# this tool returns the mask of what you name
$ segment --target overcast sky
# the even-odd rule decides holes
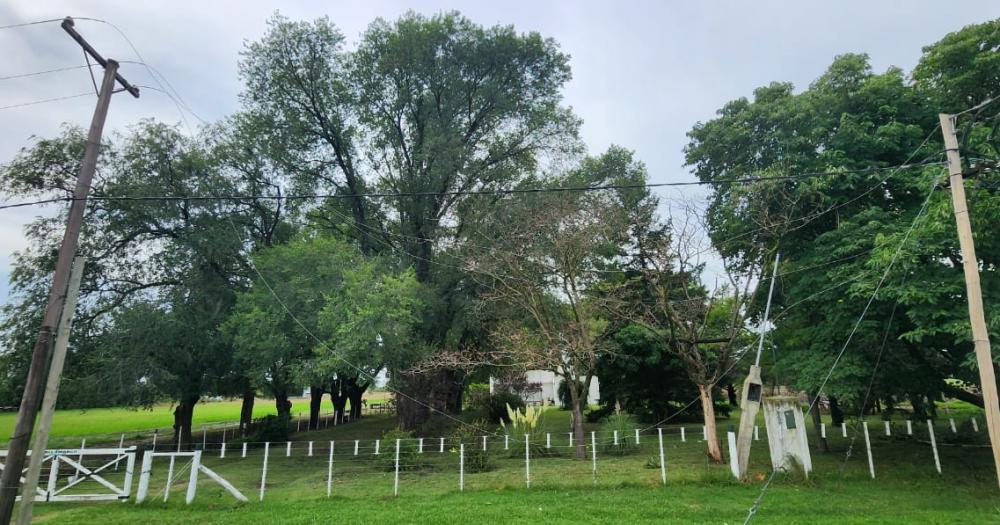
[[[855,1],[815,2],[789,1],[495,1],[491,2],[401,1],[332,1],[320,2],[198,1],[145,2],[20,0],[0,3],[0,26],[66,16],[100,18],[120,27],[146,61],[162,72],[195,112],[205,120],[215,120],[238,109],[237,59],[245,41],[261,37],[268,17],[277,9],[293,20],[329,16],[353,45],[367,25],[377,17],[392,19],[410,9],[426,14],[456,9],[481,25],[512,24],[520,31],[537,31],[558,41],[570,58],[574,77],[565,90],[566,101],[583,120],[582,136],[593,153],[615,143],[633,149],[647,165],[653,182],[692,180],[683,163],[684,134],[697,122],[709,119],[724,103],[772,81],[792,81],[800,89],[820,75],[836,55],[849,52],[867,52],[877,72],[893,65],[908,71],[917,63],[921,48],[966,25],[1000,17],[1000,2],[987,0]],[[54,23],[0,30],[0,47],[4,52],[0,77],[83,64],[81,49]],[[94,96],[88,96],[0,111],[0,162],[6,162],[34,136],[52,136],[64,122],[86,127],[93,111]],[[85,68],[70,71],[0,82],[0,107],[94,91]],[[121,93],[113,99],[106,131],[123,129],[145,117],[181,124],[180,112],[167,97],[148,88],[138,101]],[[38,213],[37,209],[0,210],[0,303],[5,302],[11,254],[24,245],[22,227]],[[103,55],[120,60],[138,60],[126,41],[108,24],[79,20],[76,27]],[[122,64],[122,74],[135,84],[157,86],[141,65]],[[191,126],[197,126],[195,117],[186,116]]]

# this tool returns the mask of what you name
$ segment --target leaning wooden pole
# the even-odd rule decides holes
[[[961,160],[955,128],[955,116],[948,114],[939,114],[940,123],[942,128],[950,178],[951,194],[963,261],[963,266],[966,283],[971,326],[983,397],[985,414],[994,460],[998,484],[1000,484],[1000,406],[988,332],[984,311],[980,284],[979,265],[975,250],[970,219],[965,194]]]

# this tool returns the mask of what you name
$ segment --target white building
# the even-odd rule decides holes
[[[551,404],[559,404],[558,390],[563,378],[551,371],[543,370],[528,370],[526,374],[526,380],[529,385],[534,385],[539,387],[524,395],[524,401],[528,404],[546,405]],[[599,381],[596,376],[591,379],[586,401],[588,405],[595,405],[599,403],[600,395]],[[494,394],[495,382],[491,376],[489,384],[491,394]]]

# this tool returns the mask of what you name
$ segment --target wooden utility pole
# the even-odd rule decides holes
[[[998,399],[996,377],[994,371],[987,325],[985,319],[980,283],[979,264],[976,254],[965,194],[961,160],[955,128],[955,116],[950,114],[939,114],[940,124],[942,129],[948,164],[952,199],[963,261],[963,266],[966,283],[971,326],[983,397],[985,414],[996,470],[998,483],[1000,483],[1000,403]]]
[[[62,28],[83,48],[85,52],[104,68],[104,74],[92,122],[89,130],[83,158],[68,215],[66,228],[59,250],[52,285],[43,319],[33,351],[30,366],[13,432],[9,441],[7,461],[0,479],[0,524],[10,523],[30,438],[34,427],[40,402],[42,384],[45,380],[53,331],[59,321],[68,287],[71,266],[77,249],[80,230],[87,199],[95,171],[104,124],[116,81],[137,99],[140,92],[117,73],[118,63],[104,58],[77,33],[72,19],[68,17],[62,23]]]

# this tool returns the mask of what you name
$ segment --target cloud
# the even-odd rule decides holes
[[[283,14],[296,19],[328,15],[353,43],[375,17],[392,19],[410,9],[424,13],[457,9],[481,24],[511,24],[521,31],[538,31],[557,40],[572,59],[574,78],[565,90],[566,100],[584,120],[582,136],[594,152],[614,143],[636,150],[656,183],[691,179],[682,164],[685,134],[695,122],[709,119],[724,103],[772,81],[791,81],[801,88],[818,76],[836,55],[848,52],[868,52],[877,71],[894,64],[908,70],[917,62],[922,47],[961,27],[1000,16],[1000,3],[985,0],[956,2],[943,9],[937,1],[746,2],[740,1],[670,2],[646,1],[599,1],[545,2],[519,0],[502,2],[300,2],[281,6]],[[0,6],[0,25],[69,15],[106,19],[121,28],[147,61],[164,74],[197,114],[214,121],[238,108],[237,59],[245,40],[259,38],[275,4],[255,1],[89,2],[85,5],[68,1],[11,2]],[[82,51],[54,24],[0,30],[0,48],[6,52],[0,76],[82,64]],[[9,159],[32,135],[49,136],[57,133],[63,121],[86,127],[91,117],[93,98],[81,98],[0,111],[0,159]],[[94,90],[87,69],[0,83],[0,106]],[[175,105],[165,96],[147,88],[139,100],[119,95],[112,103],[107,130],[119,130],[145,117],[178,124],[182,120]],[[110,25],[80,20],[77,27],[104,55],[120,60],[137,60],[127,42]],[[5,282],[9,251],[24,244],[16,238],[30,214],[2,212],[3,236],[0,243],[0,276]],[[121,72],[135,84],[157,86],[142,65],[125,63]]]

